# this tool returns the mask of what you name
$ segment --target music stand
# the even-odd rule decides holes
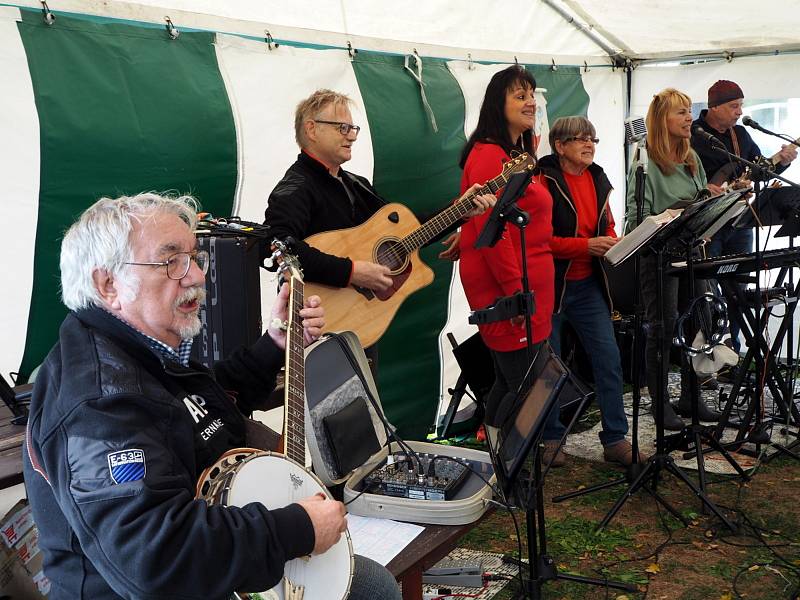
[[[738,198],[731,198],[727,195],[700,200],[688,206],[684,211],[635,249],[634,255],[645,249],[655,253],[657,266],[656,287],[656,304],[659,308],[658,321],[655,325],[658,360],[661,366],[668,358],[664,352],[664,314],[663,291],[665,250],[682,250],[687,239],[696,240],[697,233],[703,233],[713,226]],[[664,407],[665,371],[660,367],[656,391],[651,390],[651,399],[655,402],[656,452],[649,457],[624,493],[615,503],[597,527],[602,530],[630,498],[639,490],[645,491],[687,527],[689,522],[656,490],[663,470],[667,471],[685,484],[703,504],[707,507],[732,531],[736,530],[733,524],[706,495],[674,462],[666,447],[664,431]],[[558,498],[562,500],[581,495],[579,491]],[[712,206],[724,198],[724,206]],[[618,484],[619,480],[607,483],[604,487]]]
[[[509,497],[521,469],[534,445],[541,439],[548,416],[558,405],[557,400],[569,374],[567,367],[554,354],[544,351],[546,345],[542,345],[526,375],[523,386],[528,390],[523,394],[517,394],[513,402],[500,406],[497,415],[498,429],[495,453],[497,465],[495,471],[498,477],[498,481],[506,496]]]
[[[686,275],[688,282],[688,298],[695,298],[695,281],[693,263],[693,250],[701,239],[709,239],[726,224],[741,213],[747,207],[742,199],[747,190],[734,190],[725,194],[710,198],[687,216],[676,238],[683,243],[686,263]],[[703,441],[714,450],[720,453],[744,481],[748,481],[749,477],[725,447],[712,432],[713,427],[701,425],[699,418],[699,407],[700,397],[697,376],[690,359],[690,350],[684,349],[689,377],[689,394],[691,410],[691,424],[670,438],[672,447],[693,447],[696,458],[700,491],[706,492],[706,476],[703,447]],[[691,317],[692,331],[698,330],[697,318],[693,310]],[[709,333],[704,331],[706,338],[710,338]],[[686,341],[678,339],[680,341],[686,346]],[[670,243],[677,243],[673,238]]]
[[[774,237],[800,236],[800,188],[792,186],[774,188],[768,187],[762,191],[759,195],[751,204],[751,209],[733,224],[735,228],[751,228],[763,225],[780,225],[781,227]]]
[[[512,175],[475,244],[476,248],[495,245],[502,235],[507,222],[519,228],[522,275],[522,293],[501,300],[485,311],[477,311],[469,318],[472,323],[482,323],[523,315],[525,319],[527,350],[529,366],[520,388],[509,406],[501,406],[502,412],[494,422],[501,424],[497,437],[503,439],[493,450],[490,432],[487,427],[487,437],[494,466],[507,497],[517,484],[520,488],[519,498],[525,498],[526,528],[528,555],[528,578],[521,593],[523,597],[541,599],[542,585],[549,580],[560,579],[636,592],[635,586],[604,580],[557,573],[555,561],[546,554],[546,536],[544,512],[541,452],[539,448],[533,453],[533,474],[528,479],[529,494],[525,494],[519,475],[522,466],[541,436],[549,414],[557,404],[558,395],[567,378],[568,371],[561,361],[551,353],[546,343],[541,343],[535,357],[533,351],[531,315],[535,309],[529,284],[525,237],[525,229],[529,222],[529,215],[518,207],[516,202],[524,193],[530,181],[531,172],[524,172]],[[543,380],[537,384],[538,375]]]

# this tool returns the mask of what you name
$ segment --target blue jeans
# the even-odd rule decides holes
[[[707,248],[708,256],[720,256],[734,254],[750,253],[753,252],[753,241],[754,237],[752,228],[740,229],[736,229],[730,226],[725,226],[713,236],[711,241]],[[740,328],[735,319],[729,319],[729,325],[733,349],[738,353],[740,349],[740,343],[739,338]],[[714,293],[721,294],[718,288]]]
[[[598,280],[593,276],[577,281],[566,281],[564,294],[560,312],[553,315],[550,343],[554,351],[560,355],[561,327],[563,322],[568,321],[574,328],[590,360],[595,384],[596,398],[601,414],[602,429],[599,436],[602,445],[609,446],[623,440],[628,431],[628,423],[622,400],[623,384],[621,360],[608,307]],[[547,424],[543,439],[561,439],[565,428],[558,419],[558,414],[554,411]]]

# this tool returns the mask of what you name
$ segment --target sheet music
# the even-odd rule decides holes
[[[347,520],[354,553],[368,557],[385,566],[425,529],[423,526],[386,519],[365,517],[348,514]]]

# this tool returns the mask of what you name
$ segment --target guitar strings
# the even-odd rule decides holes
[[[452,206],[452,211],[447,209],[404,238],[395,243],[387,245],[381,248],[376,257],[378,264],[386,265],[388,261],[398,266],[403,263],[409,252],[427,243],[433,236],[432,230],[440,229],[451,225],[458,220],[463,218],[472,208],[472,201],[478,194],[495,193],[502,187],[497,181],[506,182],[504,174],[502,174]]]

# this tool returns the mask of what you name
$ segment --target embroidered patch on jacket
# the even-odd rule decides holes
[[[107,458],[111,477],[115,484],[119,484],[143,479],[145,476],[146,468],[144,452],[140,449],[128,449],[107,454]]]

